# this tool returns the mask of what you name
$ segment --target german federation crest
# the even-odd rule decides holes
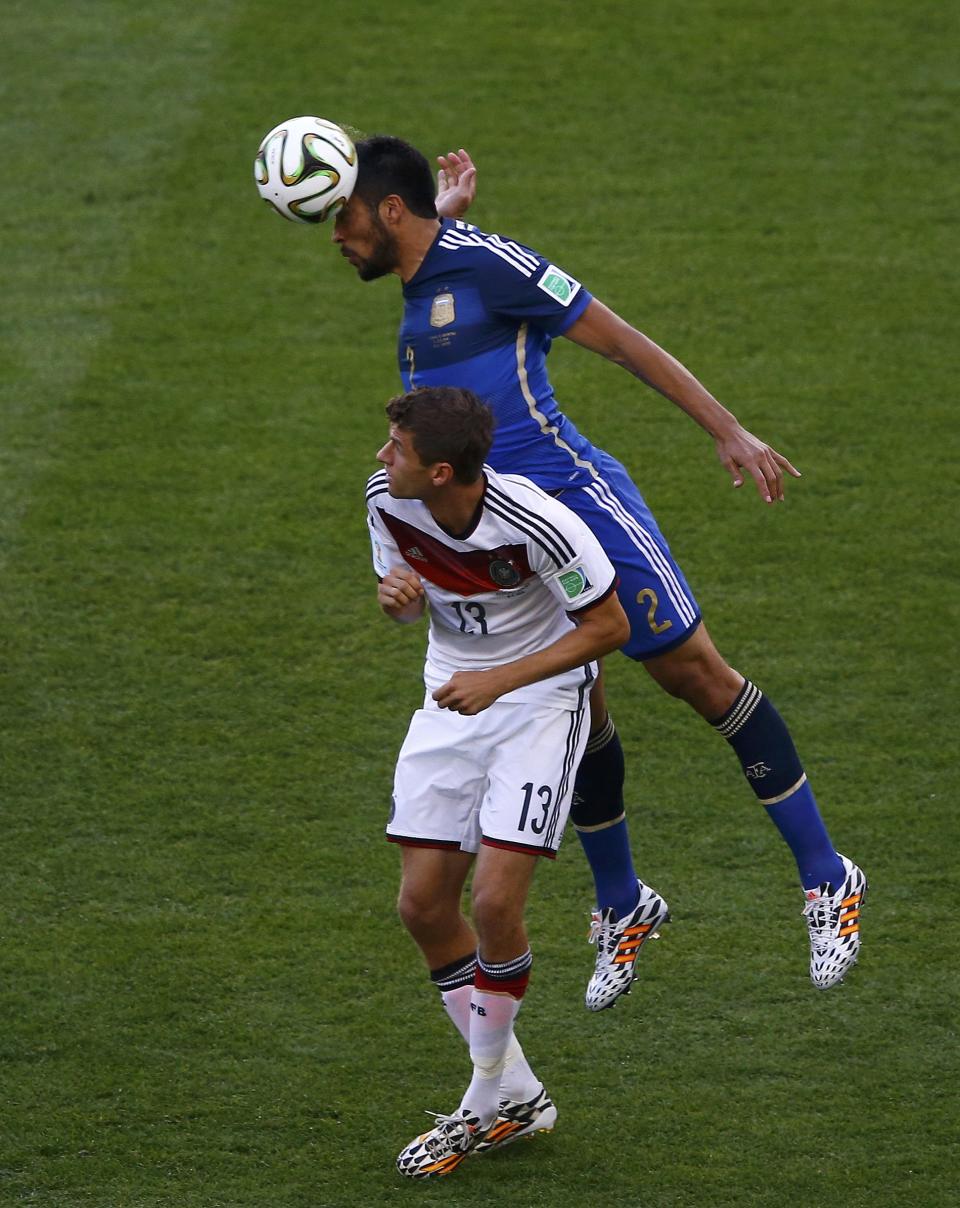
[[[512,562],[501,558],[491,560],[489,567],[490,577],[497,586],[503,588],[509,588],[517,586],[522,578],[520,572]]]

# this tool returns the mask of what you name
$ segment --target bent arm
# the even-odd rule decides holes
[[[623,367],[679,407],[713,438],[720,461],[731,474],[736,487],[744,482],[741,467],[752,475],[763,498],[768,502],[783,498],[783,470],[799,478],[799,473],[787,459],[753,435],[675,358],[596,299],[592,299],[583,313],[564,334],[572,341]]]
[[[378,583],[377,594],[378,603],[385,614],[395,621],[402,623],[410,623],[419,619],[425,611],[425,593],[419,576],[405,565],[392,568]]]
[[[613,652],[625,643],[629,635],[629,622],[616,594],[612,592],[606,599],[576,615],[577,627],[543,649],[506,664],[483,671],[455,673],[450,680],[432,695],[440,707],[470,715],[482,711],[500,697],[517,689],[562,673]]]

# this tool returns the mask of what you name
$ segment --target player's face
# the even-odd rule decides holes
[[[422,499],[429,493],[432,477],[432,467],[424,465],[414,447],[412,433],[391,424],[389,439],[377,454],[377,458],[386,468],[389,494],[395,498]]]
[[[357,271],[361,280],[368,281],[384,276],[394,271],[398,262],[396,239],[385,226],[376,211],[371,209],[361,198],[354,196],[337,213],[331,238],[340,248],[341,255],[348,259]]]

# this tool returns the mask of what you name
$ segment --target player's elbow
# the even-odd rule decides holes
[[[603,653],[611,653],[621,648],[627,641],[630,635],[630,628],[629,621],[623,609],[619,607],[619,615],[611,621],[610,631],[607,648]]]
[[[621,648],[628,640],[630,633],[629,621],[618,599],[614,595],[602,610],[602,615],[590,615],[590,622],[592,645],[591,657],[600,658]]]

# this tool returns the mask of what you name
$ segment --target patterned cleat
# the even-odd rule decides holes
[[[846,878],[839,890],[831,894],[831,885],[823,884],[817,889],[806,891],[806,902],[803,912],[810,934],[810,976],[814,986],[824,990],[840,982],[857,959],[861,941],[859,917],[868,886],[864,872],[846,857],[841,856]]]
[[[589,1010],[596,1011],[612,1007],[620,995],[628,993],[636,976],[636,958],[647,939],[655,936],[657,927],[669,920],[669,910],[666,903],[655,890],[638,881],[639,901],[632,913],[618,920],[614,919],[612,909],[593,913],[588,941],[597,944],[596,969],[589,982],[586,993],[586,1005]]]
[[[479,1128],[479,1118],[464,1110],[450,1115],[426,1113],[435,1117],[435,1128],[417,1137],[401,1151],[396,1162],[398,1172],[408,1178],[421,1179],[444,1176],[452,1173],[467,1156],[474,1152],[489,1130]]]
[[[497,1119],[475,1148],[477,1154],[485,1153],[502,1147],[524,1137],[531,1139],[538,1133],[551,1131],[557,1119],[557,1108],[542,1087],[533,1098],[526,1102],[507,1100],[501,1102]]]

